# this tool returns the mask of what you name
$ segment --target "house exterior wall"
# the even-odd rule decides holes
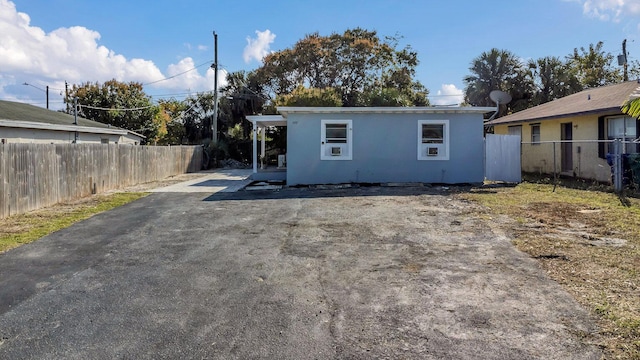
[[[75,133],[67,131],[57,131],[41,129],[15,128],[5,127],[0,127],[0,139],[5,139],[5,143],[41,143],[45,144],[62,143],[72,143],[75,138]],[[102,134],[78,132],[78,143],[101,143],[102,139],[108,139],[110,144],[140,144],[140,139],[134,136],[130,135],[125,136],[117,134]]]
[[[316,184],[406,182],[439,183],[475,183],[482,182],[484,178],[484,158],[483,125],[482,114],[418,114],[343,113],[339,114],[289,114],[287,121],[287,185]],[[419,120],[449,120],[449,160],[418,160],[418,124]],[[322,120],[352,120],[352,160],[321,160],[321,150]]]
[[[610,181],[610,167],[605,160],[598,156],[598,116],[592,115],[585,115],[565,118],[536,121],[530,121],[514,124],[500,124],[494,125],[494,133],[499,134],[508,134],[509,126],[522,125],[522,170],[526,172],[550,174],[554,173],[554,144],[548,141],[555,141],[555,171],[560,174],[562,160],[560,139],[561,140],[562,123],[572,123],[572,134],[573,142],[571,146],[573,170],[570,174],[580,178],[591,179],[604,182]],[[531,132],[532,124],[540,124],[540,144],[531,144],[532,139]]]

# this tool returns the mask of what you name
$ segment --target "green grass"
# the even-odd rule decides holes
[[[94,215],[126,204],[148,195],[148,193],[132,193],[118,193],[102,196],[95,196],[73,204],[62,204],[24,214],[12,216],[5,219],[0,219],[0,253],[21,245],[32,242],[42,237],[67,227],[75,223],[88,218]]]

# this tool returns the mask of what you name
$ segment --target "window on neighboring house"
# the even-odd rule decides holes
[[[321,120],[321,160],[352,160],[352,120]]]
[[[418,120],[418,152],[417,156],[418,160],[449,160],[449,120]]]
[[[107,138],[101,138],[101,143],[104,144],[109,144],[109,139]]]
[[[531,128],[530,126],[531,132],[531,143],[534,144],[539,144],[541,140],[540,131],[540,124],[531,124]]]
[[[629,143],[626,144],[624,148],[624,153],[633,153],[637,152],[638,145],[630,142],[638,138],[637,119],[627,116],[607,117],[607,139],[610,140],[620,139]],[[609,147],[608,152],[614,153],[613,144],[609,142]]]

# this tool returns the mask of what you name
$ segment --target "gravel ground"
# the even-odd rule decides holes
[[[399,188],[369,187],[346,189],[286,189],[279,191],[245,191],[212,195],[159,193],[87,220],[37,241],[0,255],[0,358],[25,359],[57,358],[74,359],[97,358],[328,359],[599,359],[599,349],[587,343],[596,330],[587,313],[556,283],[550,280],[531,258],[517,250],[477,205],[454,198],[445,188]]]

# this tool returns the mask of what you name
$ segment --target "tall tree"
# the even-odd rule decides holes
[[[590,44],[588,49],[581,47],[580,49],[576,48],[567,58],[571,67],[576,72],[577,77],[584,88],[592,88],[620,82],[622,81],[622,75],[620,70],[612,66],[614,56],[610,53],[605,52],[603,49],[604,42],[600,41],[596,45]]]
[[[151,97],[145,94],[141,83],[135,82],[125,83],[112,79],[103,84],[89,82],[78,85],[73,85],[66,100],[73,105],[73,99],[77,97],[80,106],[79,115],[88,119],[140,133],[146,137],[148,142],[152,141],[157,137],[158,125],[155,120],[158,109],[151,103]]]
[[[264,84],[264,90],[273,97],[287,95],[302,87],[309,89],[333,89],[339,94],[343,106],[363,106],[370,105],[370,92],[381,92],[385,89],[392,88],[398,90],[398,95],[412,105],[427,105],[428,90],[415,79],[415,69],[418,64],[417,54],[408,46],[398,51],[398,37],[380,38],[375,31],[357,28],[347,30],[342,34],[334,33],[328,36],[322,36],[317,33],[311,34],[298,41],[292,48],[272,53],[265,57],[263,66],[255,71],[259,83]]]
[[[578,79],[575,72],[567,62],[563,62],[559,57],[546,57],[536,60],[531,60],[528,67],[533,70],[534,83],[536,88],[533,102],[533,106],[541,104],[581,91],[583,88]]]
[[[279,96],[276,100],[277,105],[284,106],[299,106],[322,107],[339,107],[342,105],[342,101],[338,93],[332,88],[319,89],[315,88],[311,88],[311,89],[300,86],[292,91],[291,93]]]
[[[484,52],[473,60],[469,69],[472,73],[463,79],[466,85],[465,92],[465,102],[474,106],[495,106],[489,96],[491,91],[500,90],[509,93],[512,97],[511,103],[500,107],[500,115],[504,115],[512,111],[518,111],[529,107],[533,96],[533,84],[531,72],[519,59],[516,55],[506,50],[501,50],[494,48],[487,52]]]
[[[157,117],[157,121],[159,128],[158,130],[157,145],[177,145],[182,144],[183,139],[185,136],[185,130],[184,125],[180,117],[181,113],[186,110],[186,106],[185,102],[172,99],[167,100],[160,100],[158,104],[159,109]]]

